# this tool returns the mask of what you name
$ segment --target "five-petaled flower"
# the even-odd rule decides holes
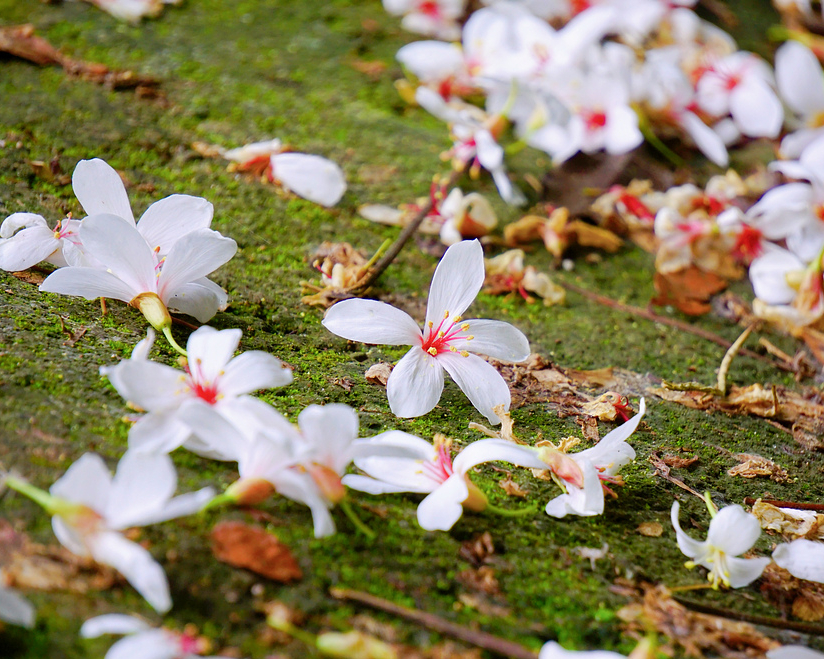
[[[499,404],[508,410],[511,398],[508,386],[496,369],[470,351],[508,361],[517,362],[525,360],[529,354],[529,345],[525,336],[510,324],[492,320],[463,320],[462,315],[480,290],[484,280],[483,251],[479,241],[462,241],[450,247],[439,264],[432,279],[424,332],[408,314],[382,302],[358,299],[346,300],[335,305],[327,313],[322,325],[335,334],[354,341],[413,346],[392,371],[387,383],[387,395],[392,412],[400,417],[416,417],[427,413],[436,405],[442,393],[444,381],[443,370],[447,371],[476,408],[492,423],[501,422],[493,410]]]

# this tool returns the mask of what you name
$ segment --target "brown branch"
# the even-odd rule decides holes
[[[820,512],[824,513],[824,504],[807,503],[766,499],[761,499],[760,502],[783,508],[787,508]],[[752,506],[757,502],[757,499],[750,497],[746,497],[744,500],[745,504]]]
[[[568,282],[558,280],[559,285],[568,290],[581,295],[599,304],[658,323],[664,324],[712,342],[727,349],[731,347],[733,343],[714,333],[677,319],[659,315],[647,309],[624,304],[605,296]],[[747,349],[741,349],[740,353],[777,367],[783,370],[791,370],[784,364],[776,361],[767,356],[759,354]]]
[[[430,198],[424,204],[413,218],[406,224],[396,240],[374,266],[370,268],[355,284],[345,290],[342,297],[351,296],[361,296],[369,289],[394,260],[398,255],[406,243],[416,231],[432,210],[432,199]],[[467,169],[467,165],[460,169],[453,171],[447,180],[445,187],[449,188],[455,185]]]
[[[674,595],[673,600],[692,610],[701,613],[746,622],[757,625],[762,625],[780,629],[784,629],[819,636],[824,636],[824,626],[786,620],[764,616],[745,613],[729,609],[724,609],[682,598]]]
[[[417,623],[426,628],[458,639],[502,656],[517,659],[537,659],[538,655],[519,644],[497,637],[485,632],[475,630],[455,624],[431,613],[417,610],[395,604],[389,601],[367,593],[343,588],[331,588],[330,593],[335,599],[357,602],[365,605]]]

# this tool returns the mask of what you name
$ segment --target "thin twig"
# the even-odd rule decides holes
[[[673,599],[684,606],[694,611],[701,613],[770,627],[795,631],[812,635],[824,636],[824,626],[786,620],[764,616],[745,613],[729,609],[718,608],[713,606],[674,596]]]
[[[743,344],[749,336],[755,325],[750,325],[744,331],[728,349],[723,358],[718,371],[717,378],[717,388],[721,393],[722,396],[726,396],[727,390],[726,378],[733,359],[740,350]]]
[[[389,248],[380,260],[372,267],[353,285],[345,290],[346,294],[353,296],[363,295],[396,258],[406,243],[416,231],[432,210],[432,199],[430,198],[423,205],[418,212],[403,229],[396,240]],[[446,182],[446,187],[450,188],[455,185],[466,170],[467,165],[460,169],[452,172]]]
[[[458,639],[502,656],[517,659],[537,659],[538,655],[519,644],[497,637],[485,632],[475,630],[458,625],[433,614],[405,607],[368,593],[342,588],[331,588],[330,593],[335,599],[357,602],[365,605],[417,623],[426,628]]]
[[[807,503],[767,499],[761,499],[760,502],[783,508],[787,508],[820,512],[824,513],[824,504]],[[746,497],[744,500],[745,504],[750,505],[754,505],[758,500],[751,497]]]
[[[588,290],[584,288],[568,282],[558,280],[559,285],[568,290],[581,295],[593,301],[608,307],[658,323],[664,324],[694,335],[717,344],[725,348],[730,348],[733,343],[714,333],[679,320],[657,314],[647,309],[624,304],[608,297]],[[787,366],[770,358],[747,349],[742,349],[740,353],[770,364],[784,370],[790,370]]]

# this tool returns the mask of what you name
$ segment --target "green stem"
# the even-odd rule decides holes
[[[717,515],[718,511],[717,507],[715,505],[712,501],[711,496],[709,491],[705,491],[704,496],[704,500],[707,508],[712,519]]]
[[[366,271],[374,265],[380,257],[388,248],[392,243],[391,239],[387,238],[379,247],[377,250],[367,263],[363,266],[362,270]]]
[[[270,617],[267,620],[267,624],[278,631],[283,632],[311,647],[316,647],[317,643],[317,637],[309,632],[303,630],[284,620],[280,620]]]
[[[375,540],[376,534],[359,518],[346,499],[342,499],[338,505],[354,525],[354,526],[371,540]]]
[[[43,490],[11,475],[5,478],[4,482],[7,487],[29,498],[34,501],[39,505],[48,513],[53,515],[65,510],[68,505],[73,507],[76,505],[54,496]]]
[[[533,504],[533,505],[518,509],[506,509],[497,507],[490,503],[488,503],[484,511],[501,516],[508,517],[520,517],[537,512],[540,504]]]
[[[202,513],[222,505],[235,503],[235,500],[234,496],[225,491],[224,492],[216,496],[203,507],[200,511]]]
[[[178,352],[185,357],[187,357],[187,351],[180,346],[175,340],[171,333],[171,326],[165,326],[161,329],[164,335],[172,347]]]
[[[672,164],[676,167],[682,167],[686,166],[686,162],[666,145],[663,142],[654,132],[648,118],[638,107],[633,106],[639,121],[639,128],[646,141],[658,151]]]
[[[516,154],[523,150],[528,144],[522,139],[520,139],[507,145],[504,149],[504,151],[507,156],[511,156]]]

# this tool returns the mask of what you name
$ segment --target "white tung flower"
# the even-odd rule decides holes
[[[770,558],[738,558],[737,556],[749,550],[757,540],[761,532],[760,524],[755,516],[745,512],[740,505],[730,505],[722,509],[712,518],[706,541],[700,542],[693,539],[681,530],[678,518],[680,506],[679,501],[674,501],[671,513],[671,519],[676,532],[678,545],[682,552],[692,559],[685,565],[690,568],[699,565],[709,569],[708,579],[716,589],[722,584],[728,587],[739,588],[749,584],[759,577],[765,568],[770,562]]]
[[[450,247],[437,267],[431,283],[424,332],[408,314],[382,302],[358,299],[346,300],[335,305],[326,314],[322,324],[330,331],[349,340],[392,345],[412,345],[411,349],[394,368],[387,382],[387,394],[392,412],[400,417],[415,417],[428,413],[440,399],[444,383],[443,370],[447,371],[476,408],[492,423],[500,422],[493,409],[499,404],[508,410],[511,398],[508,386],[496,369],[470,351],[497,359],[517,362],[525,360],[529,354],[529,345],[525,336],[510,324],[492,320],[463,320],[462,315],[480,290],[484,280],[483,251],[479,241],[462,241]]]
[[[35,610],[32,604],[16,592],[0,584],[0,621],[28,628],[33,628],[35,620]]]
[[[824,583],[824,543],[805,539],[797,539],[789,543],[779,544],[772,554],[773,559],[777,565],[787,570],[794,576],[800,579]]]

